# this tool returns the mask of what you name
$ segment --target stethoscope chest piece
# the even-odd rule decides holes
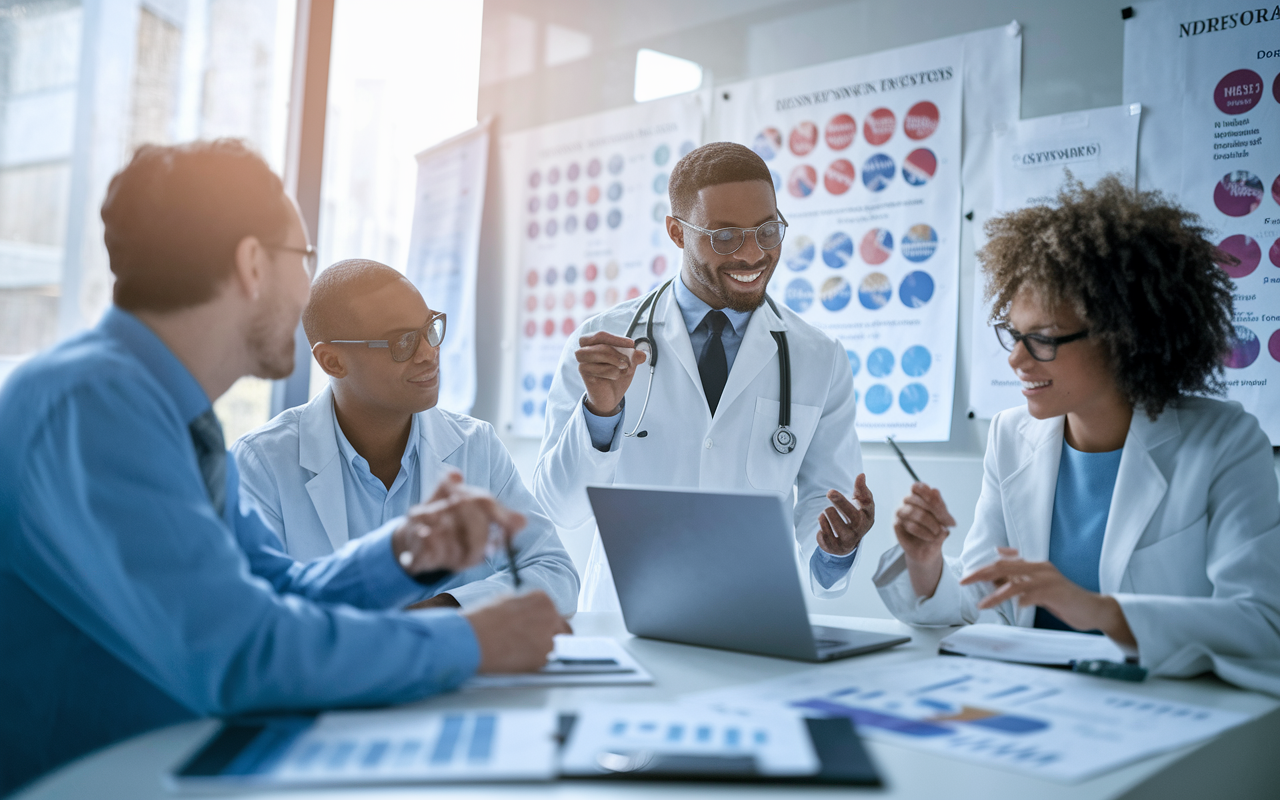
[[[780,454],[785,455],[790,453],[795,449],[797,442],[795,435],[785,426],[779,426],[772,437],[772,444],[775,450]]]

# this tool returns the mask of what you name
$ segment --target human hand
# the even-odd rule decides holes
[[[507,509],[488,493],[463,484],[461,475],[452,471],[439,485],[429,500],[410,509],[406,519],[392,534],[393,553],[401,567],[411,576],[433,571],[457,572],[479,564],[484,559],[492,525],[498,525],[508,539],[515,536],[527,523],[522,514]]]
[[[1132,646],[1135,642],[1122,610],[1114,598],[1089,591],[1069,580],[1051,562],[1033,562],[1022,559],[1017,549],[1000,546],[998,560],[974,571],[960,580],[961,586],[987,581],[998,587],[977,604],[979,609],[990,609],[1012,599],[1020,606],[1038,606],[1046,609],[1072,628],[1082,631],[1100,630],[1118,643]]]
[[[912,485],[912,493],[906,496],[895,514],[894,531],[896,539],[903,550],[913,588],[919,597],[932,597],[943,569],[942,545],[956,522],[948,510],[939,491],[923,483],[917,482]]]
[[[852,494],[852,501],[834,489],[827,491],[827,498],[832,504],[819,515],[819,530],[817,538],[820,547],[830,555],[842,556],[851,554],[874,523],[875,511],[874,498],[865,481],[865,474],[858,474]]]
[[[612,416],[618,413],[622,400],[634,377],[636,368],[647,360],[647,354],[635,348],[635,340],[600,331],[589,336],[579,338],[579,348],[575,353],[578,363],[578,369],[586,388],[587,397],[586,404],[587,410],[598,416]],[[628,348],[632,350],[629,357],[616,348]]]
[[[481,653],[479,673],[510,673],[535,671],[544,666],[554,646],[554,636],[558,634],[571,634],[572,630],[558,612],[549,597],[541,591],[536,590],[527,593],[508,597],[464,614],[474,629]]]

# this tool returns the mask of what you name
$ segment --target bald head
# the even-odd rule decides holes
[[[416,294],[416,288],[398,271],[379,262],[365,259],[351,259],[338,262],[321,272],[312,286],[310,300],[302,315],[303,326],[309,342],[313,347],[318,342],[346,338],[363,338],[364,333],[348,330],[353,324],[353,302],[374,293],[394,282],[400,282]]]

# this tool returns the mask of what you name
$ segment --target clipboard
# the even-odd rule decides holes
[[[664,756],[656,753],[649,759],[638,759],[630,764],[618,764],[618,769],[591,775],[560,775],[560,780],[742,783],[772,785],[830,785],[880,787],[884,785],[879,773],[855,732],[852,721],[846,717],[836,718],[806,718],[804,722],[821,766],[816,774],[801,776],[781,776],[760,773],[751,756]],[[575,714],[560,714],[558,736],[562,744],[568,741],[578,718]]]

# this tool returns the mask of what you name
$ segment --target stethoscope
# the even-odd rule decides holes
[[[664,283],[646,297],[636,311],[625,334],[626,338],[631,338],[645,312],[649,312],[645,327],[645,335],[634,340],[636,349],[646,351],[649,368],[649,380],[640,414],[632,431],[623,433],[627,437],[645,438],[648,434],[648,430],[640,431],[650,398],[659,353],[654,332],[654,318],[658,300],[675,279],[673,278]],[[789,428],[791,399],[791,380],[788,344],[785,331],[770,331],[777,344],[779,357],[780,397],[778,426],[771,438],[772,447],[780,454],[788,454],[794,450],[797,440]],[[765,300],[774,312],[781,316],[773,300],[766,293]]]

